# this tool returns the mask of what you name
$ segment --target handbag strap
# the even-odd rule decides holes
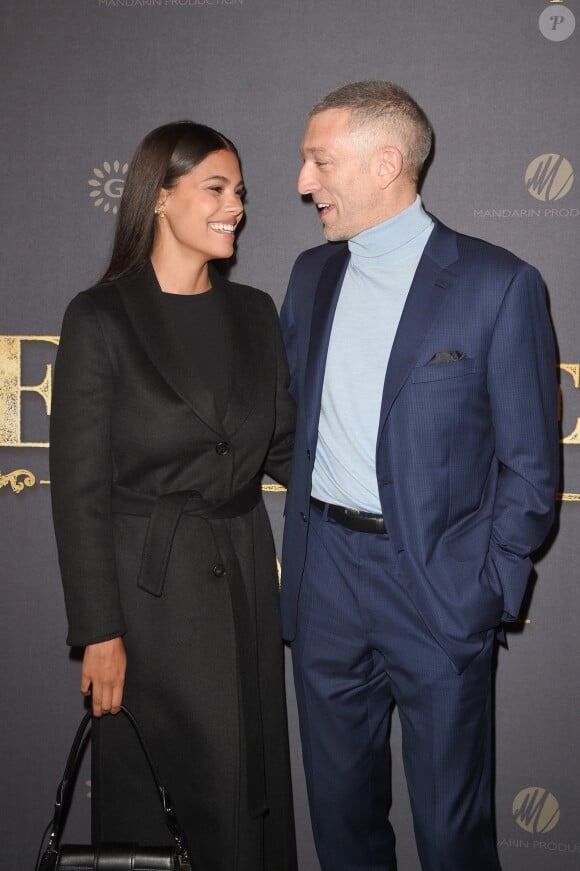
[[[83,717],[73,740],[66,763],[63,777],[57,789],[53,819],[51,825],[51,832],[45,853],[53,853],[58,850],[66,816],[70,804],[73,781],[78,766],[81,747],[86,730],[93,716],[89,710]],[[130,722],[142,748],[150,769],[163,810],[165,823],[175,843],[178,859],[181,865],[187,867],[189,862],[189,852],[186,837],[178,822],[174,806],[168,791],[161,782],[136,719],[127,707],[122,705],[120,710]]]

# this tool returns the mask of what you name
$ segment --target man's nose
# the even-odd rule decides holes
[[[302,167],[298,177],[297,189],[300,195],[302,196],[311,194],[316,189],[317,185],[312,169],[306,162]]]

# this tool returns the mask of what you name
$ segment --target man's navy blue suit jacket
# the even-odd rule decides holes
[[[477,654],[488,631],[518,615],[531,568],[530,554],[541,545],[552,525],[558,472],[557,388],[555,350],[544,286],[538,271],[506,250],[455,232],[436,222],[414,277],[388,362],[376,446],[376,473],[384,520],[399,558],[408,593],[426,625],[460,673]],[[314,464],[325,363],[333,317],[349,255],[346,243],[329,243],[302,253],[294,266],[281,316],[292,381],[291,390],[298,403],[296,446],[286,506],[281,598],[284,635],[289,642],[295,638],[299,597],[308,539],[312,468]]]

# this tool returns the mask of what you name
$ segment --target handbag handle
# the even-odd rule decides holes
[[[72,784],[78,766],[81,746],[88,725],[92,718],[92,712],[88,711],[83,717],[73,740],[66,763],[63,777],[57,789],[53,818],[51,824],[51,832],[44,856],[58,852],[66,815],[71,801]],[[126,706],[122,705],[120,709],[130,722],[142,748],[150,769],[163,810],[165,823],[175,843],[178,861],[182,867],[189,867],[189,851],[186,837],[178,822],[174,806],[169,793],[160,780],[140,729],[134,716]]]

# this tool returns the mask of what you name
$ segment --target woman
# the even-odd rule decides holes
[[[91,695],[95,717],[118,712],[122,700],[136,714],[187,835],[195,868],[223,871],[293,871],[296,867],[285,709],[275,552],[259,484],[263,471],[285,482],[290,460],[294,414],[274,303],[264,292],[225,281],[210,263],[233,256],[236,231],[243,217],[244,189],[237,152],[230,141],[212,129],[189,121],[157,127],[140,143],[128,173],[110,265],[100,284],[78,295],[69,306],[64,319],[54,381],[51,430],[51,471],[54,519],[69,623],[68,644],[85,647],[80,690]],[[167,836],[156,795],[138,745],[124,717],[96,719],[93,737],[93,836],[96,841],[135,841],[145,845],[166,842]]]

